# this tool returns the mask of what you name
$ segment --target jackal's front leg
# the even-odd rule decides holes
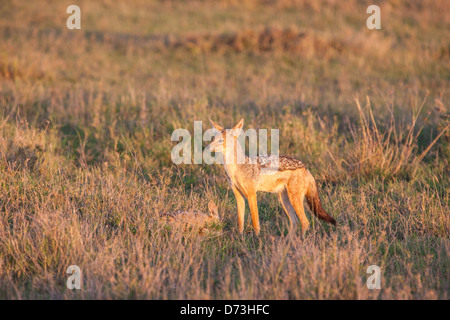
[[[232,188],[233,192],[235,195],[237,203],[238,211],[238,221],[239,231],[242,235],[243,234],[244,228],[244,221],[245,215],[244,217],[245,211],[245,200],[241,193],[237,188],[233,187]]]
[[[252,220],[252,221],[256,235],[258,235],[260,231],[259,219],[257,203],[257,199],[256,192],[255,194],[249,195],[248,198],[249,206],[251,214]]]

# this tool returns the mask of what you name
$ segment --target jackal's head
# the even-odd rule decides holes
[[[236,145],[236,140],[242,130],[244,120],[242,119],[231,129],[225,129],[210,119],[211,124],[215,129],[219,131],[213,138],[211,143],[207,147],[210,151],[219,152],[225,154],[227,147],[231,147]],[[232,139],[232,141],[229,140]]]
[[[216,220],[219,220],[218,208],[216,204],[211,200],[208,204],[209,216],[212,218]]]

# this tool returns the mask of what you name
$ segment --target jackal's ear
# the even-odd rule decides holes
[[[221,132],[225,129],[222,127],[221,126],[210,119],[209,120],[212,126],[218,130],[219,131]]]
[[[212,200],[208,203],[209,215],[212,217],[217,218],[219,217],[218,212],[218,208]]]
[[[244,119],[241,119],[232,129],[232,135],[237,136],[241,133],[243,127],[244,121]]]

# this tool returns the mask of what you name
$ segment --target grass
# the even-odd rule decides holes
[[[187,7],[183,1],[130,1],[115,5],[107,1],[81,1],[82,30],[70,31],[65,28],[67,1],[5,1],[0,10],[0,212],[0,299],[429,299],[449,299],[449,154],[449,18],[445,15],[448,5],[442,1],[386,1],[381,3],[382,29],[374,32],[365,28],[365,4],[358,1],[337,2],[276,1],[191,1]],[[324,224],[307,213],[312,226],[305,239],[298,234],[287,236],[288,222],[275,195],[258,194],[262,235],[256,238],[247,215],[244,238],[237,233],[236,201],[227,183],[224,171],[219,165],[173,165],[169,154],[175,143],[169,140],[174,129],[185,128],[193,133],[193,121],[206,121],[210,117],[228,128],[243,117],[245,128],[280,129],[280,153],[301,158],[317,179],[324,209],[337,219],[337,229]],[[204,236],[167,227],[157,213],[193,209],[206,212],[209,199],[218,204],[222,221]],[[67,266],[78,265],[83,272],[82,291],[66,289]],[[382,268],[381,290],[367,290],[367,267],[374,264]]]

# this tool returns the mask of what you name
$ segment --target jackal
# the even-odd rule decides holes
[[[305,197],[311,211],[319,218],[336,226],[336,220],[326,213],[322,207],[314,177],[300,160],[285,156],[268,156],[246,157],[237,139],[242,130],[243,124],[243,118],[231,129],[227,130],[210,119],[212,126],[219,131],[207,147],[211,151],[222,153],[225,170],[237,202],[239,231],[243,234],[244,226],[245,198],[247,199],[250,209],[253,226],[256,234],[260,232],[256,192],[260,191],[278,193],[279,199],[290,221],[291,231],[296,229],[299,218],[302,228],[302,236],[304,236],[309,227],[309,223],[305,215],[303,203]]]
[[[208,206],[208,213],[204,213],[200,211],[196,210],[185,211],[181,210],[169,213],[165,212],[159,214],[163,217],[165,217],[167,222],[178,227],[198,229],[201,234],[204,230],[208,223],[213,222],[219,222],[218,206],[212,201],[209,201]]]

